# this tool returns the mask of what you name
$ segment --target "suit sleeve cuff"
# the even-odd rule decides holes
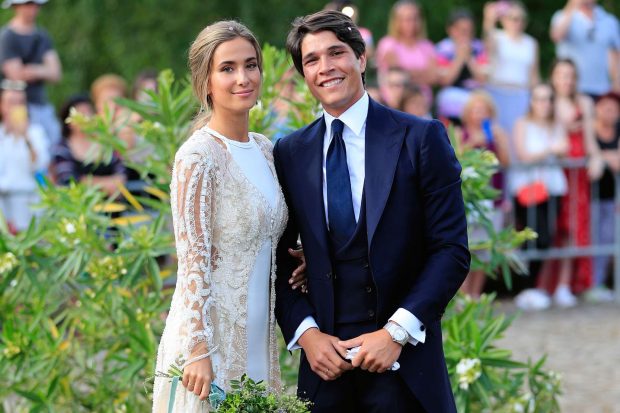
[[[426,328],[422,322],[410,312],[400,307],[390,318],[389,320],[398,324],[408,332],[410,337],[409,343],[416,346],[419,342],[424,343],[426,338]]]
[[[318,325],[315,320],[312,316],[307,316],[301,323],[297,329],[296,328],[295,334],[292,340],[288,343],[287,348],[290,351],[302,348],[297,342],[303,333],[307,330],[311,328],[317,328],[318,330]]]

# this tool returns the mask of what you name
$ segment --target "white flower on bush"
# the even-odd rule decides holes
[[[508,400],[505,410],[501,410],[509,413],[531,413],[535,412],[535,396],[531,393],[528,392],[517,397],[513,397]]]
[[[467,180],[468,179],[475,179],[479,177],[479,175],[477,171],[471,166],[466,166],[462,171],[461,177],[463,181]]]
[[[70,220],[66,218],[62,219],[59,225],[60,233],[58,240],[63,244],[67,246],[75,246],[81,243],[80,236],[84,235],[85,229],[85,221],[83,215],[77,220]]]
[[[525,409],[522,403],[520,402],[514,402],[514,404],[512,406],[512,412],[517,413],[525,413]]]
[[[115,413],[123,413],[127,412],[127,408],[125,404],[115,407]]]
[[[0,274],[8,273],[9,272],[13,270],[18,263],[18,261],[16,257],[13,253],[9,252],[8,252],[1,255],[0,256]]]
[[[74,224],[70,222],[66,222],[68,223],[65,223],[65,232],[68,234],[72,234],[76,232],[76,229]]]
[[[472,359],[468,358],[465,358],[460,360],[456,367],[456,372],[458,377],[459,387],[464,390],[468,389],[470,384],[479,378],[481,374],[481,364],[480,360],[476,358]]]
[[[522,396],[522,400],[525,406],[527,407],[526,412],[530,413],[535,411],[536,400],[533,394],[528,392]]]
[[[562,377],[560,373],[553,371],[549,371],[548,376],[549,379],[546,384],[546,389],[549,391],[553,391],[554,387],[556,389],[560,388],[562,379]]]

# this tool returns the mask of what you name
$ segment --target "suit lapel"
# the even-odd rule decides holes
[[[323,198],[323,173],[322,169],[323,159],[323,140],[325,132],[325,123],[323,118],[320,118],[303,133],[299,138],[299,143],[296,147],[294,158],[299,160],[301,167],[300,175],[301,179],[300,185],[303,189],[304,205],[306,215],[310,224],[309,226],[319,245],[324,249],[324,253],[328,256],[328,237]]]
[[[365,179],[364,188],[366,200],[366,213],[369,249],[372,244],[372,240],[378,224],[383,212],[391,190],[396,168],[407,128],[396,122],[388,109],[378,104],[371,99],[369,103],[369,110],[366,123],[365,142]]]

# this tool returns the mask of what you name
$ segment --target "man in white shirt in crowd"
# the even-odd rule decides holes
[[[611,91],[620,92],[620,25],[618,19],[613,15],[604,10],[602,6],[597,5],[597,0],[568,0],[564,8],[558,11],[553,15],[551,25],[551,39],[557,44],[556,53],[558,58],[567,58],[573,60],[576,65],[578,74],[578,91],[589,95],[595,99]]]

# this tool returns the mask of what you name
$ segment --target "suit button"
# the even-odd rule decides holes
[[[370,268],[369,267],[369,265],[368,261],[365,261],[363,264],[363,268],[366,269]]]
[[[371,293],[373,290],[371,286],[367,286],[366,288],[366,292],[369,293]]]
[[[372,310],[368,310],[368,316],[371,318],[375,316],[375,312]]]

